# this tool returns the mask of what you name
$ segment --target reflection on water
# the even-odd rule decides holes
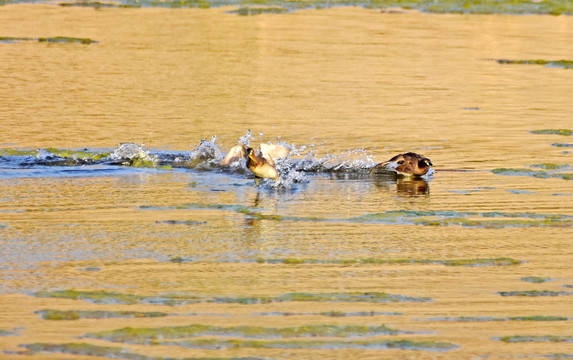
[[[228,9],[189,10],[56,7],[43,5],[0,6],[1,35],[11,38],[93,39],[98,43],[19,41],[0,42],[0,60],[4,67],[0,105],[0,248],[0,353],[10,358],[53,359],[69,356],[131,359],[234,358],[466,358],[571,357],[571,228],[573,224],[571,154],[567,149],[573,111],[571,70],[523,63],[504,64],[493,59],[567,59],[572,52],[573,18],[565,17],[435,15],[341,8],[242,17],[224,12]],[[278,165],[282,185],[266,179],[259,188],[241,160],[231,167],[219,166],[224,154],[235,145],[269,143],[288,144],[293,153]],[[398,177],[390,171],[368,172],[375,163],[408,151],[426,154],[437,165],[433,175],[425,178]]]
[[[373,180],[375,186],[388,191],[395,189],[396,193],[401,196],[408,196],[429,195],[430,191],[429,181],[422,179],[416,178],[397,176],[394,172],[389,172],[385,174],[378,173]]]

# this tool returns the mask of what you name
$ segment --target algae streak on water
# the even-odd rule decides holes
[[[529,316],[507,317],[472,317],[468,316],[462,317],[448,317],[430,318],[424,320],[431,321],[442,321],[465,322],[493,322],[516,321],[536,321],[543,322],[550,321],[548,322],[557,321],[567,321],[571,320],[571,318],[560,316],[546,316],[541,315],[537,316]]]
[[[430,351],[449,351],[459,347],[455,344],[444,342],[417,340],[364,340],[360,341],[334,340],[320,340],[304,341],[294,340],[270,341],[248,340],[231,340],[209,339],[195,339],[197,340],[174,341],[168,341],[161,344],[181,346],[196,349],[214,349],[237,348],[250,348],[267,349],[271,348],[282,349],[356,349],[383,350],[396,349],[407,350]]]
[[[504,336],[500,338],[501,341],[509,343],[535,342],[573,342],[573,336],[544,335],[537,336],[525,335],[516,335],[514,336]]]
[[[250,15],[264,13],[282,13],[287,10],[308,9],[322,9],[337,6],[361,6],[366,8],[377,9],[395,8],[414,9],[430,13],[481,14],[549,14],[553,15],[568,14],[573,14],[573,6],[568,2],[556,0],[547,0],[539,2],[512,0],[499,1],[491,0],[485,0],[469,2],[464,0],[443,0],[431,2],[420,0],[403,1],[399,0],[335,0],[331,1],[319,0],[294,0],[290,1],[262,0],[248,0],[240,2],[241,6],[236,12],[241,15]],[[143,0],[135,2],[131,0],[120,0],[118,4],[95,1],[87,1],[65,2],[59,5],[64,6],[76,6],[100,8],[109,7],[155,7],[178,8],[208,8],[215,6],[237,5],[237,0],[216,0],[212,1],[200,0],[171,0],[163,1]],[[18,0],[14,0],[10,2],[19,2]],[[252,6],[254,11],[249,10]]]
[[[504,266],[517,265],[522,263],[522,261],[508,258],[480,259],[454,259],[442,260],[420,259],[385,259],[377,258],[355,259],[302,259],[289,258],[285,259],[257,259],[257,263],[280,264],[294,265],[303,264],[337,264],[348,265],[371,264],[439,264],[449,266]]]
[[[522,277],[521,280],[526,282],[535,283],[543,283],[548,281],[552,281],[554,279],[549,278],[534,276],[529,276],[527,277]]]
[[[572,136],[573,134],[573,130],[567,129],[543,129],[539,130],[532,130],[531,133],[536,134],[550,134],[566,136]]]
[[[156,356],[152,356],[135,353],[126,348],[105,346],[96,345],[84,343],[65,343],[61,344],[42,343],[22,344],[21,346],[27,350],[15,354],[20,355],[30,355],[50,353],[66,354],[70,354],[74,356],[90,356],[106,358],[130,360],[186,360],[172,357]],[[233,357],[228,360],[259,360],[255,357],[241,358]],[[219,357],[220,360],[225,360],[228,358]],[[199,360],[202,358],[193,358]],[[208,358],[203,359],[208,360]]]
[[[104,332],[87,334],[83,337],[107,340],[107,341],[140,344],[159,343],[165,339],[178,339],[203,336],[223,336],[264,339],[287,338],[326,337],[365,337],[381,335],[395,335],[403,332],[382,325],[378,326],[348,325],[344,326],[328,325],[310,325],[295,327],[279,328],[248,326],[225,327],[195,324],[186,326],[154,328],[126,328]]]
[[[68,320],[91,319],[125,318],[149,318],[170,316],[168,315],[170,314],[161,312],[147,312],[125,311],[112,311],[96,310],[92,311],[84,310],[53,310],[47,309],[43,310],[39,310],[34,312],[39,315],[45,320]]]
[[[26,41],[38,42],[43,43],[68,43],[85,44],[87,45],[99,42],[97,41],[86,38],[80,38],[61,36],[54,37],[42,37],[38,38],[16,37],[0,37],[0,42],[9,43],[16,43]]]
[[[99,304],[132,304],[177,305],[184,305],[200,303],[246,304],[263,304],[275,302],[292,302],[296,301],[313,302],[364,302],[381,303],[404,302],[430,302],[431,298],[389,294],[381,292],[368,292],[362,293],[358,292],[348,293],[290,293],[277,296],[233,297],[226,297],[222,296],[212,297],[185,296],[183,295],[169,295],[149,296],[111,292],[99,291],[58,290],[50,292],[46,291],[41,291],[34,294],[38,297],[51,298],[60,298],[77,299]]]
[[[496,294],[498,294],[505,297],[509,296],[526,297],[548,297],[565,296],[569,296],[573,295],[573,292],[567,291],[540,290],[526,290],[522,291],[501,291]]]
[[[573,60],[540,60],[542,59],[534,60],[518,60],[502,59],[498,59],[497,62],[501,64],[525,64],[542,65],[550,67],[556,67],[568,69],[573,67]]]

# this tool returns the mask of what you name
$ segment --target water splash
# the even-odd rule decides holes
[[[216,135],[213,135],[210,140],[202,139],[199,145],[193,148],[184,161],[186,167],[202,170],[212,170],[219,167],[219,165],[223,157],[222,153],[216,143]]]
[[[242,144],[248,147],[250,146],[250,140],[254,140],[255,139],[254,136],[252,136],[251,130],[247,130],[246,134],[238,139],[238,144]],[[262,137],[262,132],[261,135]]]
[[[113,150],[113,152],[108,156],[108,160],[115,162],[121,163],[123,165],[134,165],[139,166],[153,164],[157,163],[157,156],[151,155],[148,150],[146,150],[144,144],[140,145],[133,143],[123,143]]]
[[[324,156],[320,158],[315,155],[312,151],[305,155],[301,162],[301,169],[314,172],[358,172],[370,169],[375,163],[372,154],[368,154],[365,149],[361,148],[342,152],[338,155],[330,154],[328,153]]]
[[[36,176],[51,176],[42,166],[63,167],[73,167],[82,166],[82,174],[90,176],[90,170],[96,175],[101,175],[101,172],[95,173],[96,168],[89,165],[96,165],[110,171],[117,170],[116,166],[122,166],[142,168],[184,168],[202,171],[212,171],[238,174],[251,178],[255,177],[247,170],[245,158],[241,158],[228,166],[220,166],[225,153],[217,142],[216,135],[202,140],[188,152],[158,151],[148,150],[143,144],[123,143],[109,152],[101,150],[75,150],[50,148],[28,151],[9,149],[0,149],[0,158],[3,169],[19,169],[10,173],[4,173],[5,176],[19,177],[31,175],[20,171],[22,166],[34,170]],[[279,180],[262,179],[261,186],[268,189],[291,189],[296,187],[298,183],[308,183],[310,174],[354,174],[358,176],[366,176],[370,168],[376,163],[372,155],[362,148],[333,153],[329,152],[319,155],[318,145],[312,144],[298,146],[293,143],[287,143],[279,138],[271,139],[266,138],[265,142],[286,147],[291,151],[286,157],[274,160],[279,176]],[[252,144],[256,139],[250,129],[233,144],[229,148],[237,144],[257,148],[259,144]],[[55,175],[66,176],[66,171],[60,171]],[[428,180],[433,172],[432,170],[424,179]]]

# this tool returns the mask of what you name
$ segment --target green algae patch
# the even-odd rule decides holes
[[[308,259],[286,258],[284,259],[257,259],[256,263],[293,265],[308,264],[329,264],[352,265],[377,264],[438,264],[448,266],[508,266],[521,264],[522,261],[510,258],[488,258],[466,259],[453,259],[443,260],[421,259],[388,259],[376,258],[354,259]]]
[[[349,219],[354,222],[367,223],[396,224],[429,225],[434,226],[438,225],[443,226],[454,225],[468,227],[495,228],[520,227],[559,226],[573,226],[573,216],[554,214],[516,213],[488,212],[460,212],[448,210],[426,211],[420,211],[401,210],[397,211],[389,211],[382,213],[367,214]],[[530,172],[533,170],[526,170]]]
[[[106,158],[110,153],[100,153],[92,152],[85,150],[57,149],[59,148],[47,148],[46,151],[54,155],[62,158],[83,159],[100,160]]]
[[[18,354],[23,355],[30,355],[46,353],[72,354],[78,356],[92,356],[116,359],[131,360],[208,360],[210,359],[215,360],[215,358],[184,358],[186,359],[167,357],[158,357],[139,354],[131,352],[128,348],[93,345],[85,343],[64,343],[60,344],[41,343],[19,345],[27,350]],[[232,360],[262,360],[259,358],[249,357],[243,358],[216,358],[221,360],[225,359]]]
[[[159,312],[146,312],[124,311],[108,311],[98,310],[94,311],[78,310],[70,310],[66,311],[62,310],[53,310],[45,309],[33,312],[40,315],[43,320],[68,320],[91,319],[123,318],[148,318],[169,316],[169,313]]]
[[[167,220],[165,221],[156,221],[157,224],[161,224],[178,225],[186,225],[190,226],[203,225],[208,223],[206,221],[202,221],[182,220]]]
[[[571,319],[567,317],[557,316],[550,316],[536,315],[534,316],[529,316],[507,317],[475,317],[471,316],[453,317],[440,317],[425,319],[427,321],[440,321],[463,322],[494,322],[517,321],[536,321],[543,322],[550,321],[548,322],[557,321],[567,321]]]
[[[403,315],[402,313],[396,312],[379,312],[371,311],[351,312],[333,311],[329,311],[327,312],[323,312],[316,314],[318,315],[332,317],[344,317],[363,316],[367,316],[388,315]]]
[[[8,149],[0,149],[0,156],[37,156],[39,152],[39,150],[28,150]]]
[[[433,299],[425,297],[413,297],[401,295],[388,294],[383,292],[368,292],[364,293],[356,292],[350,293],[320,293],[316,294],[308,293],[292,293],[279,296],[275,299],[279,302],[286,301],[300,301],[337,302],[364,302],[381,303],[404,302],[429,302]]]
[[[171,306],[178,305],[193,304],[203,301],[200,298],[189,296],[188,297],[175,295],[155,296],[148,296],[101,291],[88,291],[66,290],[59,290],[55,291],[42,291],[35,293],[35,296],[49,298],[62,298],[67,299],[82,300],[98,304],[146,304],[167,305]]]
[[[29,42],[52,43],[65,43],[88,44],[97,43],[97,41],[87,38],[80,38],[61,36],[54,37],[42,37],[38,38],[18,37],[0,37],[0,42],[8,43]]]
[[[111,2],[89,1],[83,1],[79,0],[81,1],[65,2],[57,4],[62,7],[88,7],[97,9],[104,8],[123,8],[140,7],[136,5],[132,5],[122,4]]]
[[[569,129],[543,129],[541,130],[534,130],[530,131],[531,133],[536,134],[549,134],[554,135],[569,136],[573,136],[573,130]]]
[[[573,336],[566,336],[544,335],[539,336],[523,335],[516,335],[514,336],[504,336],[499,338],[499,340],[505,342],[509,343],[520,342],[573,342]]]
[[[116,347],[111,347],[94,345],[83,343],[67,343],[61,344],[39,343],[34,343],[30,344],[19,345],[28,350],[27,354],[56,353],[82,355],[103,357],[125,359],[145,359],[145,357],[139,357],[135,354],[129,352],[124,349]]]
[[[409,9],[414,9],[424,12],[441,14],[445,13],[464,14],[546,14],[550,15],[573,14],[573,5],[570,1],[556,0],[535,1],[525,0],[479,0],[474,1],[460,0],[438,0],[434,1],[420,0],[299,0],[246,0],[242,1],[232,0],[166,0],[162,1],[152,0],[120,0],[112,3],[86,0],[70,2],[63,2],[60,6],[85,6],[97,8],[106,7],[152,7],[175,8],[207,8],[217,6],[239,5],[243,6],[262,7],[267,6],[287,9],[291,11],[299,9],[322,9],[337,6],[359,6],[370,9],[388,9],[382,13],[403,13],[396,8]],[[1,0],[0,4],[24,2],[22,0]]]
[[[367,223],[391,225],[455,226],[487,228],[528,227],[573,226],[573,216],[558,214],[514,213],[492,212],[459,212],[451,210],[432,210],[424,211],[400,210],[369,214],[348,218],[327,218],[286,216],[261,214],[259,209],[239,205],[217,204],[203,204],[191,203],[168,208],[145,205],[139,209],[215,209],[235,212],[258,220],[305,222],[325,222],[338,223],[342,222],[359,223]],[[541,173],[556,177],[568,179],[568,175],[564,174],[551,175],[549,172],[539,171]],[[289,261],[296,262],[296,258]],[[530,172],[536,172],[533,170],[526,170]]]
[[[527,277],[523,277],[519,280],[526,282],[535,283],[542,283],[554,280],[550,278],[539,277],[535,276],[529,276]]]
[[[543,355],[543,357],[551,359],[573,359],[573,354],[558,353],[554,353],[556,354]]]
[[[25,157],[23,164],[27,166],[33,165],[50,166],[76,166],[93,164],[105,161],[109,155],[109,153],[88,151],[87,149],[83,150],[62,149],[54,148],[48,148],[46,149],[25,150],[11,149],[0,149],[0,157],[2,156]]]
[[[499,175],[512,176],[529,176],[537,178],[545,179],[550,178],[560,178],[566,180],[573,180],[573,173],[566,173],[558,171],[548,171],[536,170],[522,169],[500,168],[492,169],[492,173]]]
[[[279,7],[275,7],[269,6],[271,7],[249,6],[242,6],[237,9],[228,12],[231,13],[246,16],[250,15],[271,14],[276,14],[285,13],[289,11],[287,8]]]
[[[122,164],[123,165],[129,166],[137,168],[151,168],[156,167],[156,162],[152,160],[140,159],[132,159],[129,161],[127,161]],[[168,167],[163,167],[166,168],[170,168]]]
[[[59,43],[69,43],[88,44],[97,43],[97,41],[87,38],[79,38],[71,37],[59,36],[55,37],[38,38],[37,40],[38,42]]]
[[[564,165],[549,163],[542,163],[544,164],[539,164],[531,165],[531,167],[536,168],[540,168],[546,170],[557,170],[571,167],[568,165]]]
[[[403,295],[396,295],[379,292],[359,293],[320,293],[316,294],[306,293],[292,293],[275,296],[237,297],[202,297],[173,295],[151,296],[99,291],[56,290],[58,291],[41,291],[34,294],[38,297],[71,299],[78,300],[82,300],[98,304],[144,304],[167,305],[171,306],[201,303],[211,303],[242,304],[246,305],[253,304],[263,304],[277,302],[310,301],[319,302],[369,302],[376,303],[399,302],[427,302],[433,300],[429,298],[412,297]]]
[[[505,291],[497,292],[496,294],[506,297],[508,296],[531,297],[545,297],[566,296],[573,295],[573,292],[564,291],[538,290],[528,290],[526,291]]]
[[[381,292],[359,293],[359,292],[354,293],[292,293],[281,295],[274,297],[216,297],[208,302],[223,303],[254,304],[260,304],[276,302],[364,302],[379,303],[402,302],[427,302],[432,300],[429,298],[423,298],[389,294]]]
[[[495,60],[501,64],[534,65],[541,65],[549,67],[558,67],[568,69],[573,67],[573,60],[544,60],[540,59],[532,60],[522,60],[500,59]]]
[[[186,326],[151,328],[125,328],[109,331],[86,334],[83,338],[93,338],[116,342],[138,344],[160,344],[163,339],[179,339],[203,336],[222,336],[263,339],[318,337],[364,337],[382,335],[395,335],[403,332],[389,328],[383,325],[377,326],[348,326],[326,325],[314,325],[280,328],[272,328],[253,326],[244,326],[226,327],[195,324]]]
[[[11,336],[18,335],[16,329],[11,330],[1,329],[0,330],[0,336]]]
[[[66,290],[57,290],[55,291],[40,291],[35,294],[37,297],[52,298],[59,298],[79,300],[85,300],[93,303],[102,304],[136,304],[141,302],[144,297],[138,295],[101,291],[88,291]]]
[[[508,258],[490,258],[486,259],[469,259],[447,260],[443,260],[437,263],[443,262],[444,265],[449,266],[508,266],[517,265],[522,263],[522,261],[514,259]]]
[[[570,2],[565,3],[558,0],[549,0],[541,2],[534,2],[527,0],[506,0],[502,1],[496,0],[463,1],[457,0],[442,0],[429,2],[421,0],[409,1],[405,2],[398,0],[394,1],[399,6],[406,8],[411,8],[418,9],[424,12],[435,13],[483,14],[543,14],[556,15],[573,13],[573,6]]]
[[[459,347],[458,346],[447,342],[407,340],[372,340],[354,341],[332,340],[317,340],[309,341],[297,340],[275,341],[249,340],[235,339],[231,340],[219,339],[195,339],[173,342],[167,342],[162,344],[169,345],[176,345],[189,348],[202,349],[243,348],[257,348],[261,349],[266,348],[289,349],[327,349],[331,350],[342,349],[370,349],[374,350],[391,349],[413,350],[424,351],[448,351]]]
[[[570,320],[570,318],[559,316],[549,316],[538,315],[534,316],[528,316],[514,317],[510,317],[509,320],[522,321],[539,321],[543,322],[548,321],[565,321]]]
[[[24,41],[30,41],[35,40],[31,38],[17,37],[12,37],[0,36],[0,43],[8,43],[6,44],[16,43]]]
[[[397,316],[403,315],[403,313],[395,312],[385,312],[367,311],[353,312],[331,311],[315,313],[307,313],[285,312],[276,312],[254,313],[250,315],[257,316],[315,316],[338,317],[371,317],[381,315],[388,315]]]

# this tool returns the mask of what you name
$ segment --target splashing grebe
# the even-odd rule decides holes
[[[253,149],[243,144],[240,144],[233,147],[221,162],[221,166],[226,166],[242,158],[246,159],[246,164],[248,169],[255,174],[255,181],[258,186],[260,178],[269,178],[276,181],[279,180],[279,175],[275,166],[275,160],[286,157],[290,153],[290,149],[285,146],[276,144],[260,144],[258,153]]]
[[[422,176],[428,173],[432,164],[431,160],[421,155],[409,151],[408,153],[400,154],[393,157],[389,160],[378,164],[371,168],[371,173],[376,169],[380,167],[385,167],[396,171],[398,174],[406,176]]]

